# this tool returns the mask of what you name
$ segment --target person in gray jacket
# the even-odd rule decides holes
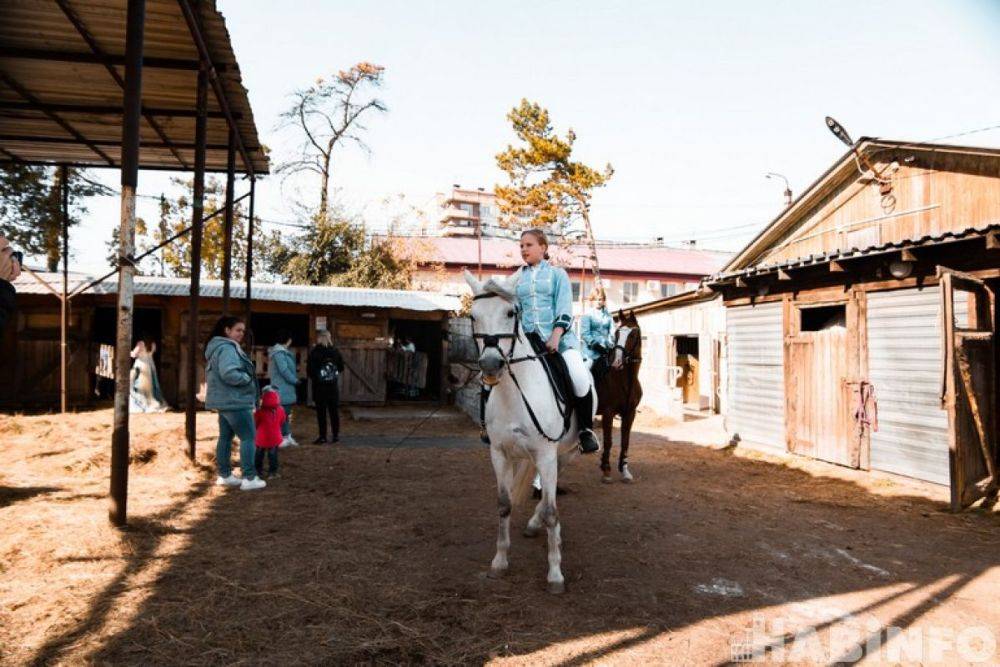
[[[298,382],[295,354],[289,349],[292,343],[292,337],[289,331],[281,328],[277,333],[277,343],[269,349],[269,378],[271,387],[279,394],[281,404],[286,416],[281,425],[281,432],[283,439],[280,448],[299,445],[290,432],[290,427],[292,410],[297,400],[296,389]]]
[[[255,426],[253,414],[258,398],[258,388],[254,364],[240,346],[246,329],[245,323],[240,317],[224,316],[217,321],[205,349],[206,369],[206,409],[217,411],[219,420],[219,436],[216,452],[218,475],[216,484],[229,487],[239,486],[241,490],[253,490],[265,488],[266,482],[257,476],[254,463],[255,451]],[[233,435],[240,438],[240,465],[243,475],[241,479],[232,474],[230,460]]]

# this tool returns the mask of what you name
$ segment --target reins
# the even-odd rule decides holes
[[[559,393],[555,380],[546,364],[542,360],[542,355],[535,354],[518,357],[514,357],[515,349],[520,338],[520,307],[515,304],[514,317],[514,327],[512,333],[502,334],[485,334],[473,332],[473,340],[483,340],[483,349],[480,354],[488,348],[493,347],[498,351],[519,394],[533,424],[539,434],[551,443],[558,443],[565,437],[569,430],[570,422],[568,418],[569,410],[569,400],[559,401]],[[535,412],[527,399],[513,370],[512,365],[531,360],[539,361],[545,371],[556,400],[557,410],[563,420],[563,428],[560,434],[555,438],[548,435],[541,425]],[[488,292],[473,296],[473,300],[497,297],[503,299],[502,295],[491,292]],[[508,353],[504,353],[500,346],[500,339],[511,339],[511,343]]]

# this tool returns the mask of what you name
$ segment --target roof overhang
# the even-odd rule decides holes
[[[11,0],[4,3],[0,25],[0,162],[121,168],[126,0]],[[179,0],[146,0],[144,60],[142,79],[143,118],[140,133],[139,168],[193,171],[199,51]],[[236,159],[236,172],[268,173],[268,158],[260,140],[226,26],[214,0],[189,3],[200,13],[200,33],[252,169]],[[222,106],[215,95],[208,94],[206,171],[226,172],[230,129]]]

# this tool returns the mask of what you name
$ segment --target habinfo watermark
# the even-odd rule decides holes
[[[925,624],[903,627],[883,625],[875,616],[844,614],[817,625],[804,624],[798,619],[755,615],[750,626],[731,638],[731,661],[737,663],[776,663],[793,662],[830,664],[855,662],[865,659],[891,663],[950,664],[959,661],[967,663],[996,664],[998,641],[996,629],[981,625],[966,626],[958,628]]]

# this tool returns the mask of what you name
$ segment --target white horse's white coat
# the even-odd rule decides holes
[[[499,518],[497,550],[490,569],[490,576],[499,577],[508,569],[510,540],[510,515],[513,505],[527,498],[536,468],[541,480],[541,498],[525,530],[526,535],[536,535],[544,525],[548,539],[548,588],[553,594],[565,591],[565,582],[561,569],[560,526],[556,504],[556,486],[559,467],[578,452],[578,432],[575,417],[567,433],[556,443],[547,440],[534,425],[507,367],[500,355],[510,356],[511,338],[500,338],[499,349],[484,349],[480,339],[480,364],[489,380],[494,382],[485,413],[486,428],[491,442],[490,453],[497,481]],[[465,277],[475,296],[489,292],[500,296],[472,301],[473,329],[476,334],[512,334],[515,330],[514,298],[517,275],[505,281],[489,280],[483,285],[466,270]],[[543,430],[551,437],[558,437],[563,428],[563,420],[541,363],[533,360],[513,364],[513,371]],[[519,335],[513,348],[515,357],[533,355],[533,350],[523,331],[517,326]]]

